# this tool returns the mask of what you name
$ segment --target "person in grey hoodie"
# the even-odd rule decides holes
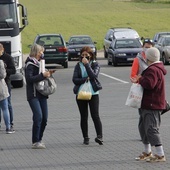
[[[8,99],[9,95],[8,88],[6,84],[4,79],[6,76],[6,71],[4,63],[1,59],[0,62],[0,110],[1,108],[3,112],[3,116],[6,127],[6,133],[9,134],[16,132],[12,130],[11,131],[10,124],[10,120],[8,106]]]

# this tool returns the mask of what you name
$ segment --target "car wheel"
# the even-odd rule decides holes
[[[64,62],[63,65],[64,68],[68,68],[68,62]]]
[[[166,58],[165,54],[162,54],[162,61],[164,65],[167,65],[168,63],[166,59]]]
[[[71,57],[69,55],[68,57],[68,61],[71,61]]]
[[[117,62],[115,58],[113,58],[113,66],[117,66]]]
[[[104,47],[104,57],[107,58],[108,58],[108,55]]]
[[[108,65],[112,65],[112,62],[108,61]]]

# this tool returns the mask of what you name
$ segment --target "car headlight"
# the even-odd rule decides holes
[[[97,50],[93,47],[91,48],[94,53],[95,51]]]
[[[120,53],[118,54],[116,55],[118,56],[126,56],[126,53]]]
[[[75,52],[75,49],[68,49],[68,52]]]

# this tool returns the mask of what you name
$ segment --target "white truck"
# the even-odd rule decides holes
[[[26,9],[23,5],[19,4],[19,0],[0,0],[0,43],[2,43],[4,47],[5,51],[13,57],[16,69],[16,74],[12,75],[11,76],[11,84],[14,88],[18,88],[23,87],[23,62],[21,36],[21,32],[28,24],[27,17],[27,13]]]

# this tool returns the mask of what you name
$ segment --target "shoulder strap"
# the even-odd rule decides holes
[[[26,63],[25,68],[29,65],[30,65],[30,64],[35,66],[38,67],[39,67],[39,66],[29,61],[29,62]]]

